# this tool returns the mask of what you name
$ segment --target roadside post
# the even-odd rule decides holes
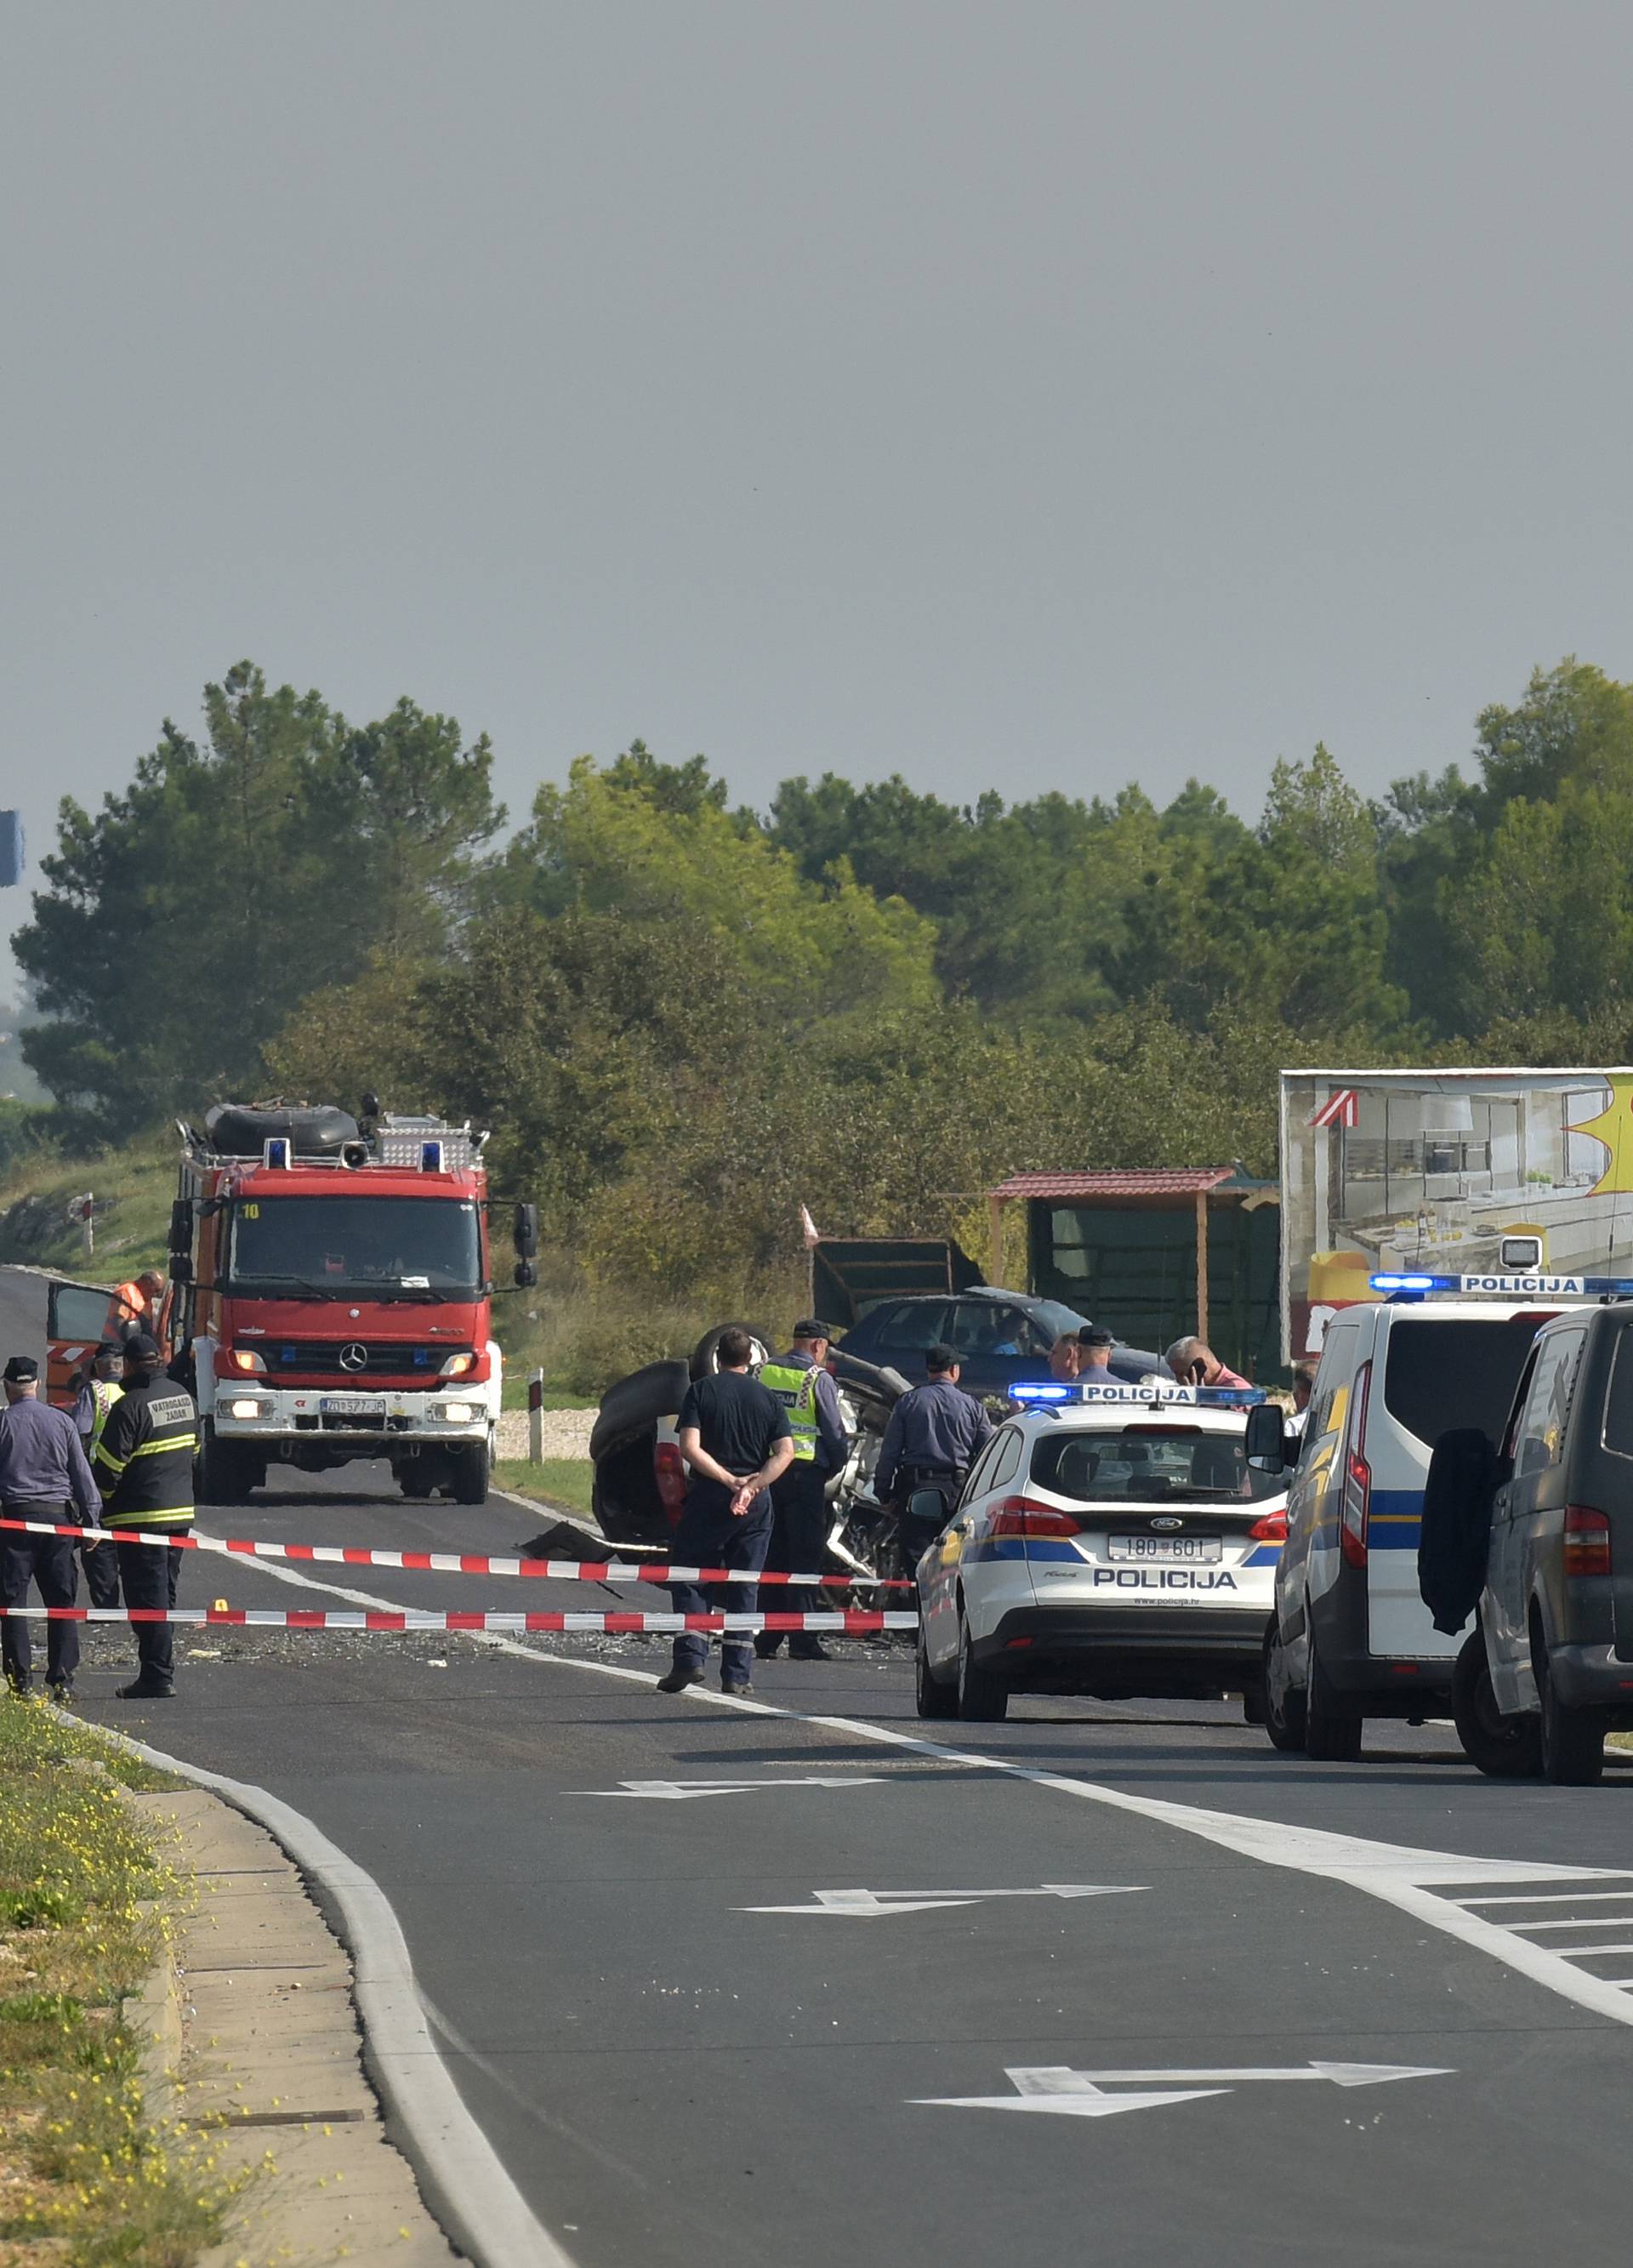
[[[529,1460],[536,1463],[542,1461],[543,1448],[542,1429],[544,1373],[542,1367],[536,1367],[528,1373],[527,1396],[529,1438]]]

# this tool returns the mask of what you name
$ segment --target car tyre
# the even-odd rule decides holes
[[[924,1630],[922,1622],[916,1636],[916,1697],[918,1717],[926,1719],[947,1719],[956,1716],[959,1709],[959,1695],[957,1687],[937,1679],[932,1673],[928,1658]]]
[[[956,1712],[960,1720],[974,1722],[1001,1722],[1006,1716],[1010,1690],[1001,1679],[975,1660],[967,1619],[960,1608],[960,1615]]]
[[[1542,1776],[1550,1785],[1586,1786],[1598,1783],[1603,1775],[1606,1721],[1603,1711],[1567,1705],[1557,1696],[1545,1646],[1539,1642],[1536,1675],[1540,1701],[1540,1743]]]
[[[1279,1635],[1274,1621],[1265,1636],[1262,1689],[1264,1727],[1273,1747],[1282,1753],[1305,1753],[1306,1732],[1305,1693],[1292,1685],[1286,1669],[1284,1651],[1279,1644]]]
[[[1357,1761],[1362,1751],[1363,1712],[1334,1686],[1321,1662],[1313,1628],[1308,1637],[1308,1666],[1306,1695],[1306,1752],[1313,1761],[1352,1763]]]
[[[715,1373],[718,1368],[717,1349],[720,1338],[728,1329],[746,1330],[757,1347],[765,1351],[763,1356],[756,1354],[754,1359],[756,1364],[761,1359],[769,1359],[776,1350],[769,1334],[747,1323],[718,1325],[704,1335],[694,1348],[688,1364],[690,1380],[695,1382]]]
[[[1503,1778],[1535,1777],[1542,1768],[1541,1724],[1534,1713],[1506,1717],[1498,1711],[1492,1686],[1483,1633],[1477,1626],[1459,1653],[1453,1670],[1451,1694],[1453,1718],[1465,1753],[1484,1776]]]

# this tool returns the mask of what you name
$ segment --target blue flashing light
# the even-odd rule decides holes
[[[1065,1401],[1072,1395],[1073,1389],[1066,1384],[1056,1382],[1018,1382],[1008,1388],[1010,1398],[1019,1402],[1056,1403]]]
[[[291,1142],[287,1137],[271,1137],[265,1141],[263,1151],[263,1163],[268,1168],[288,1169],[291,1164]]]
[[[1454,1291],[1460,1288],[1461,1278],[1428,1274],[1379,1273],[1370,1277],[1371,1288],[1381,1293],[1423,1293],[1438,1291]]]

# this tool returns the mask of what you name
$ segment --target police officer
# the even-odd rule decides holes
[[[746,1330],[732,1326],[717,1341],[718,1372],[690,1385],[677,1421],[680,1450],[691,1472],[684,1508],[670,1544],[673,1562],[757,1571],[764,1565],[772,1530],[771,1486],[792,1460],[793,1444],[789,1418],[771,1392],[748,1373],[754,1344]],[[695,1615],[715,1604],[730,1612],[753,1612],[757,1606],[755,1584],[717,1583],[705,1587],[677,1582],[670,1586],[677,1612]],[[682,1631],[674,1639],[673,1667],[657,1689],[671,1694],[703,1681],[709,1641],[701,1632]],[[722,1690],[731,1696],[752,1693],[753,1646],[747,1635],[732,1633],[722,1637]]]
[[[191,1395],[163,1371],[161,1350],[151,1334],[139,1331],[123,1342],[123,1394],[108,1415],[92,1463],[102,1499],[104,1526],[129,1533],[158,1532],[178,1537],[186,1536],[193,1521],[193,1460],[197,1443],[197,1412]],[[174,1609],[180,1551],[122,1540],[116,1547],[126,1604],[130,1610]],[[135,1624],[139,1664],[136,1680],[116,1690],[121,1699],[168,1698],[173,1691],[173,1628],[166,1623]]]
[[[74,1423],[67,1412],[38,1400],[38,1364],[30,1357],[12,1356],[3,1371],[6,1408],[0,1414],[0,1504],[5,1518],[80,1526],[96,1524],[99,1507],[95,1487]],[[8,1608],[26,1605],[31,1579],[36,1582],[46,1607],[72,1607],[77,1587],[75,1546],[68,1537],[0,1531],[0,1595]],[[57,1620],[48,1624],[47,1689],[60,1702],[69,1698],[80,1653],[77,1624]],[[32,1689],[33,1650],[28,1623],[7,1616],[0,1631],[0,1653],[12,1692],[25,1697]]]
[[[759,1379],[783,1407],[792,1430],[793,1459],[771,1490],[775,1523],[766,1566],[785,1572],[819,1570],[826,1536],[827,1484],[845,1464],[850,1450],[834,1380],[825,1366],[829,1344],[828,1328],[818,1319],[805,1319],[795,1324],[791,1351],[761,1367]],[[821,1596],[814,1586],[788,1586],[771,1602],[791,1611],[820,1611]],[[832,1659],[814,1631],[791,1634],[789,1653],[792,1660],[820,1661]],[[774,1658],[782,1643],[782,1633],[767,1631],[756,1636],[754,1651],[759,1659]]]
[[[1115,1382],[1110,1366],[1110,1359],[1115,1342],[1114,1332],[1102,1326],[1090,1325],[1078,1331],[1078,1339],[1079,1352],[1076,1382],[1085,1385],[1107,1385]]]
[[[110,1412],[124,1392],[120,1378],[123,1350],[118,1342],[107,1338],[96,1350],[80,1383],[73,1418],[88,1460],[93,1455]],[[121,1602],[117,1555],[114,1550],[84,1544],[81,1549],[88,1593],[92,1605],[104,1609],[117,1609]]]
[[[901,1396],[891,1413],[875,1469],[873,1491],[881,1501],[896,1503],[905,1573],[909,1574],[933,1532],[922,1523],[910,1523],[905,1506],[916,1488],[936,1488],[949,1510],[968,1469],[994,1430],[980,1402],[959,1388],[960,1366],[955,1350],[943,1344],[927,1351],[928,1383]]]

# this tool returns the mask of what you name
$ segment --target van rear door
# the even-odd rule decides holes
[[[1379,1319],[1382,1344],[1376,1354],[1365,1448],[1371,1479],[1367,1523],[1368,1650],[1375,1658],[1454,1659],[1466,1631],[1449,1636],[1436,1631],[1419,1592],[1417,1566],[1423,1490],[1434,1443],[1453,1428],[1478,1427],[1496,1444],[1506,1424],[1515,1388],[1538,1329],[1548,1317],[1540,1313],[1449,1315],[1425,1309],[1387,1312]]]
[[[47,1390],[48,1401],[60,1406],[71,1406],[76,1397],[76,1380],[107,1333],[112,1287],[54,1278],[48,1285],[47,1353]]]

